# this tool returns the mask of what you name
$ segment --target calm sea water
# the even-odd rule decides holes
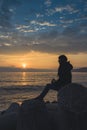
[[[52,78],[57,78],[57,73],[55,72],[0,72],[0,110],[2,110],[8,108],[9,106],[12,102],[16,102],[20,103],[24,100],[33,98],[37,96],[42,90],[47,83],[51,83],[50,82]],[[79,83],[85,86],[87,86],[87,72],[73,72],[72,75],[73,75],[72,78],[73,82]],[[50,91],[47,95],[45,99],[46,100],[48,100],[52,101],[57,100],[57,95],[56,97],[57,93],[54,91]]]

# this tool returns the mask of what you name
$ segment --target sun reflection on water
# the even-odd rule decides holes
[[[22,85],[27,85],[26,80],[26,72],[22,72],[22,82],[23,80]]]

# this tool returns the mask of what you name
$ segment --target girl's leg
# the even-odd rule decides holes
[[[52,84],[47,84],[41,93],[36,99],[38,99],[43,100],[43,99],[51,88],[52,88]]]

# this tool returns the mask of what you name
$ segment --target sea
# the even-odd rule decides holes
[[[0,72],[0,111],[8,109],[8,108],[11,104],[15,102],[20,104],[25,100],[32,99],[38,96],[40,93],[44,88],[46,84],[50,83],[53,78],[57,79],[57,73],[55,72]],[[81,84],[85,86],[86,88],[87,86],[87,72],[72,72],[72,82]],[[55,101],[57,101],[57,92],[52,90],[50,90],[46,96],[44,100],[52,102]]]

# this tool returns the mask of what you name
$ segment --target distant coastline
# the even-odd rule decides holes
[[[83,67],[79,68],[73,69],[73,72],[87,72],[87,67]]]
[[[8,67],[0,67],[0,72],[56,72],[58,70],[54,69],[42,69],[32,68],[28,68],[24,69],[22,68]],[[77,68],[73,69],[73,72],[87,72],[87,67],[80,67],[82,68]]]
[[[54,69],[42,69],[32,68],[28,68],[24,69],[22,68],[8,67],[0,67],[0,72],[54,72],[58,70]]]

